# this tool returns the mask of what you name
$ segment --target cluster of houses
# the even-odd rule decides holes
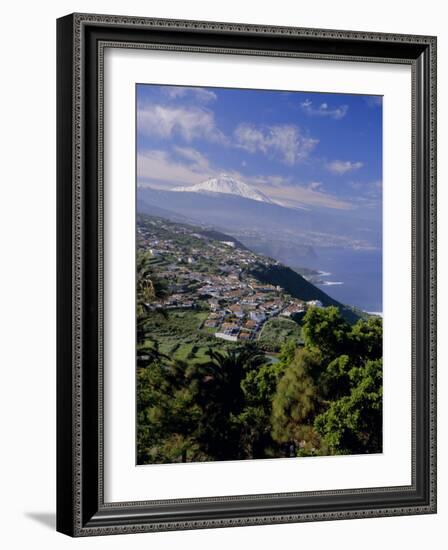
[[[204,324],[204,328],[213,329],[217,338],[233,341],[246,341],[256,339],[263,326],[268,319],[278,316],[289,317],[294,314],[304,312],[306,307],[304,302],[285,295],[281,288],[270,285],[261,285],[250,277],[246,277],[236,288],[231,289],[231,296],[215,296],[208,300],[210,308],[210,313]]]
[[[157,276],[166,283],[169,289],[168,298],[147,305],[152,308],[175,309],[186,308],[207,307],[209,311],[208,317],[204,320],[202,327],[219,338],[231,341],[246,341],[256,339],[267,320],[277,316],[290,317],[304,312],[309,306],[322,307],[322,303],[317,300],[307,302],[291,297],[281,287],[268,284],[262,284],[248,274],[247,266],[262,261],[275,263],[272,259],[262,258],[243,248],[236,247],[234,242],[212,240],[190,231],[184,226],[158,220],[153,225],[138,226],[139,246],[151,252],[154,267],[157,267]],[[184,239],[178,237],[189,237]]]

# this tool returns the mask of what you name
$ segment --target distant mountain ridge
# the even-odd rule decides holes
[[[293,229],[310,229],[312,225],[309,220],[310,212],[289,209],[275,203],[251,199],[237,194],[218,192],[198,192],[186,187],[180,188],[182,191],[156,189],[151,187],[137,187],[137,211],[149,213],[155,213],[156,208],[164,210],[206,224],[223,228],[231,232],[237,229],[256,228],[270,231],[275,228],[283,232],[285,225]]]
[[[137,214],[144,214],[148,215],[167,219],[174,222],[196,224],[197,220],[188,217],[176,212],[155,205],[147,202],[145,200],[138,198]]]
[[[190,186],[175,187],[170,191],[177,192],[202,193],[215,193],[232,195],[270,204],[276,204],[268,196],[251,186],[236,178],[226,174],[222,174],[217,177],[209,179],[201,183]]]
[[[244,232],[248,234],[256,232],[264,236],[264,240],[276,240],[277,236],[287,237],[291,244],[331,247],[333,239],[339,247],[341,236],[349,243],[353,232],[353,223],[340,213],[329,210],[321,211],[317,209],[309,210],[292,209],[276,203],[263,200],[256,200],[239,195],[221,192],[196,192],[187,187],[182,187],[180,191],[161,189],[146,186],[137,188],[137,211],[157,214],[155,208],[171,211],[168,217],[181,216],[190,220],[222,229],[231,234]]]

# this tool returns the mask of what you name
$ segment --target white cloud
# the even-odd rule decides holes
[[[348,111],[348,105],[341,105],[337,107],[332,108],[331,109],[327,103],[321,103],[318,107],[314,107],[311,100],[308,99],[300,104],[301,107],[304,112],[311,116],[316,116],[333,118],[334,120],[338,120],[344,118]]]
[[[206,103],[217,100],[217,94],[211,90],[203,88],[181,86],[183,87],[175,86],[167,86],[162,89],[164,94],[172,99],[182,98],[190,96],[195,99],[201,102]]]
[[[268,175],[270,176],[263,177],[262,181],[264,181],[275,187],[279,187],[284,186],[287,181],[283,176],[272,175]]]
[[[349,185],[355,192],[352,200],[357,203],[361,204],[368,207],[377,208],[381,206],[382,190],[382,180],[374,180],[372,181],[352,181]]]
[[[322,183],[320,182],[314,181],[310,183],[309,183],[307,187],[311,190],[316,190],[322,187]]]
[[[234,136],[236,140],[236,145],[252,153],[261,152],[269,156],[279,157],[286,165],[293,165],[305,159],[318,143],[318,140],[306,137],[301,134],[299,128],[295,126],[286,124],[263,127],[252,125],[254,124],[242,123],[234,130]]]
[[[381,107],[383,99],[382,96],[366,96],[365,99],[366,104],[370,107]]]
[[[327,169],[334,174],[341,175],[358,170],[363,166],[363,162],[358,162],[346,161],[336,160],[327,164]]]
[[[191,167],[198,171],[202,170],[205,171],[210,169],[209,162],[207,158],[201,153],[195,149],[190,147],[181,147],[175,146],[174,150],[177,154],[177,155],[186,160],[189,161]]]
[[[203,108],[193,107],[188,107],[166,106],[155,104],[150,104],[139,109],[137,116],[137,125],[140,132],[146,135],[155,136],[166,139],[170,138],[175,135],[180,135],[185,141],[190,142],[195,139],[202,138],[214,142],[225,142],[226,138],[216,126],[214,115],[211,111]]]
[[[323,207],[332,209],[343,210],[351,210],[354,206],[352,203],[335,197],[323,191],[321,182],[299,183],[291,179],[276,175],[271,175],[267,176],[257,176],[249,178],[241,178],[247,183],[252,185],[265,194],[275,202],[286,207],[295,208]]]
[[[208,168],[208,164],[197,160],[192,162],[186,162],[173,159],[166,151],[154,150],[147,150],[137,154],[137,177],[139,186],[145,186],[145,184],[149,184],[154,187],[169,189],[171,187],[182,185],[189,185],[202,182],[212,176],[214,172]],[[189,154],[193,150],[183,149],[183,153]]]
[[[137,125],[139,133],[167,140],[178,136],[188,143],[200,139],[226,146],[241,148],[251,153],[261,152],[270,158],[276,158],[290,166],[298,163],[307,158],[319,142],[318,139],[304,136],[296,125],[282,124],[267,126],[259,126],[248,123],[240,123],[233,132],[233,140],[228,137],[217,127],[213,111],[204,107],[151,104],[147,104],[139,109],[137,113]],[[173,87],[170,92],[174,94],[184,93],[183,88]]]
[[[349,210],[354,207],[351,203],[337,198],[324,192],[319,191],[318,187],[313,187],[313,181],[311,184],[303,185],[292,183],[279,187],[272,187],[268,184],[264,185],[260,183],[257,188],[267,195],[273,200],[285,206],[298,208],[309,207],[322,207],[340,210]]]

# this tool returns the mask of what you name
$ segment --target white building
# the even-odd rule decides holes
[[[259,311],[250,311],[249,315],[251,320],[252,320],[258,323],[264,322],[266,320],[266,316],[263,312]]]
[[[216,332],[215,335],[215,337],[223,339],[229,341],[236,342],[238,341],[238,337],[235,335],[233,335],[221,332]]]
[[[308,301],[307,304],[310,307],[315,307],[322,308],[323,306],[322,302],[319,300],[310,300],[312,301]]]

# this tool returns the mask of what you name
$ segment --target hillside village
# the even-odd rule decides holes
[[[137,245],[139,253],[150,253],[150,264],[157,276],[167,288],[167,297],[145,304],[148,310],[205,309],[208,313],[200,328],[220,339],[234,342],[256,340],[267,320],[277,317],[291,318],[302,315],[310,306],[323,307],[319,300],[305,301],[292,297],[279,286],[261,283],[250,274],[253,268],[279,264],[274,260],[255,254],[225,235],[151,216],[139,216],[137,226]]]

